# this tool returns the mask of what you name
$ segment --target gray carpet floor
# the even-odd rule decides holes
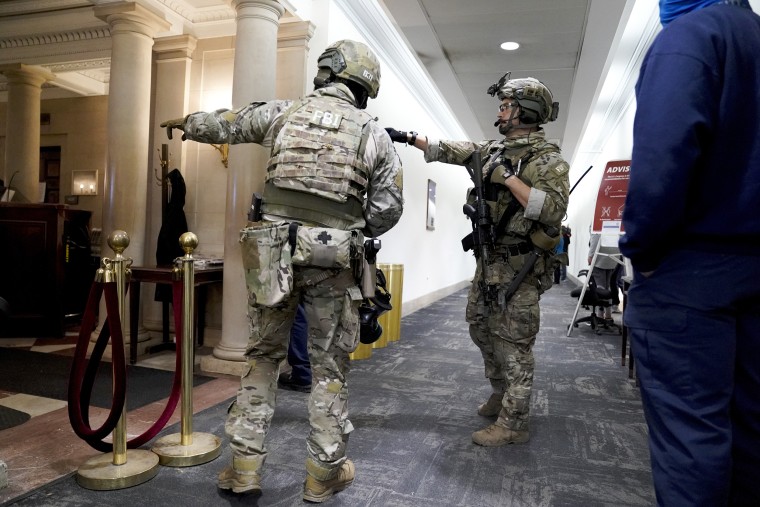
[[[526,444],[495,448],[478,447],[471,442],[471,433],[491,422],[475,414],[478,404],[485,400],[491,390],[483,375],[480,354],[470,340],[464,318],[466,291],[460,291],[402,319],[401,340],[373,352],[371,359],[355,361],[350,376],[350,417],[355,427],[347,450],[358,471],[353,485],[323,505],[423,507],[443,506],[502,507],[543,506],[551,507],[646,506],[654,504],[646,429],[638,389],[620,364],[621,338],[616,334],[596,334],[583,324],[567,338],[566,331],[577,301],[569,297],[571,285],[565,281],[542,296],[542,326],[534,349],[537,365],[532,399],[531,440]],[[162,467],[156,477],[140,485],[123,490],[100,492],[82,489],[71,475],[41,488],[12,504],[22,506],[180,505],[193,506],[234,505],[289,506],[302,504],[301,489],[304,476],[305,438],[308,428],[305,394],[279,390],[278,406],[267,441],[270,452],[262,478],[262,496],[239,496],[216,490],[215,475],[231,461],[227,445],[221,457],[207,464],[185,468]],[[194,417],[194,430],[222,436],[228,400]],[[178,433],[177,424],[161,434]]]

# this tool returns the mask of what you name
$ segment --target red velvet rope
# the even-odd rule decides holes
[[[68,408],[70,422],[75,433],[94,449],[103,452],[113,452],[112,442],[104,442],[103,438],[113,431],[122,413],[126,397],[126,362],[124,352],[124,343],[118,311],[118,301],[115,284],[94,282],[90,294],[80,330],[71,371],[68,392],[69,403]],[[155,423],[140,435],[127,442],[127,448],[137,448],[155,437],[167,423],[177,406],[181,392],[182,309],[183,285],[181,280],[173,282],[173,297],[176,337],[176,351],[175,372],[170,395],[164,410]],[[112,343],[113,378],[113,398],[109,416],[100,428],[93,430],[89,424],[89,404],[96,375],[103,353],[109,340],[109,336],[113,336]],[[86,357],[90,335],[95,325],[95,313],[101,293],[105,294],[108,315],[88,361]]]
[[[84,384],[85,366],[96,371],[109,337],[109,330],[116,337],[121,337],[121,329],[118,308],[113,309],[108,306],[113,304],[113,299],[116,295],[116,285],[112,283],[104,284],[93,282],[81,326],[71,370],[68,389],[68,414],[73,429],[78,436],[88,442],[101,440],[113,431],[121,415],[124,406],[126,390],[125,378],[126,374],[123,340],[121,338],[121,347],[113,347],[113,402],[107,418],[101,427],[93,430],[89,424],[87,409],[92,389],[92,382]],[[95,326],[95,310],[103,292],[105,292],[108,314],[112,314],[115,318],[107,318],[96,342],[89,364],[86,357],[91,333]],[[110,329],[116,326],[116,331]]]

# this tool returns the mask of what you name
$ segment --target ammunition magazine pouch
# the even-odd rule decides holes
[[[293,271],[290,246],[288,240],[289,223],[285,222],[272,222],[244,228],[240,233],[240,240],[242,256],[242,262],[245,275],[249,305],[272,307],[277,306],[287,299],[293,288]]]
[[[540,249],[546,251],[553,251],[560,240],[560,234],[558,233],[553,236],[549,234],[541,227],[537,227],[530,235],[530,239],[533,244]]]
[[[556,246],[560,240],[560,234],[559,229],[555,227],[551,227],[547,230],[542,227],[538,227],[531,233],[530,238],[532,243],[540,254],[534,269],[538,284],[537,288],[540,295],[553,286],[553,276],[554,270],[559,264],[557,256],[554,251]]]

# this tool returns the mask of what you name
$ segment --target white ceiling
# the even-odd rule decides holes
[[[362,15],[361,4],[372,4],[382,9],[416,58],[468,136],[473,139],[495,136],[496,100],[486,94],[486,89],[508,71],[515,77],[536,77],[547,85],[560,105],[560,119],[546,126],[547,136],[561,142],[566,155],[575,151],[592,110],[599,105],[599,96],[611,65],[610,48],[619,52],[622,27],[629,22],[634,3],[656,5],[657,0],[345,0],[339,2]],[[110,43],[105,23],[94,16],[93,7],[113,0],[0,0],[0,64],[21,63],[46,66],[59,77],[43,90],[43,98],[107,94],[110,59]],[[234,33],[234,11],[227,0],[137,0],[162,13],[173,25],[167,35],[185,33],[201,38]],[[281,0],[291,14],[308,13],[310,0]],[[507,40],[520,42],[521,49],[511,52],[503,51],[498,45]],[[6,94],[0,81],[0,100],[7,100]]]
[[[561,106],[567,107],[583,42],[590,0],[384,0],[385,4],[399,28],[445,96],[456,97],[454,110],[470,132],[476,123],[485,136],[491,136],[494,131],[493,123],[496,118],[496,100],[485,93],[486,89],[509,70],[513,78],[535,77],[549,86]],[[550,137],[560,138],[567,116],[563,115],[556,123],[546,127]],[[500,43],[514,40],[522,45],[517,51],[501,50]]]

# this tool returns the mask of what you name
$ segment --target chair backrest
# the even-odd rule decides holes
[[[588,270],[582,270],[578,272],[578,277],[586,275],[587,279],[587,288],[582,301],[580,304],[594,306],[609,306],[611,303],[611,293],[609,289],[604,287],[599,287],[596,279],[593,275],[589,276]],[[571,296],[577,298],[581,296],[582,286],[571,291]]]

